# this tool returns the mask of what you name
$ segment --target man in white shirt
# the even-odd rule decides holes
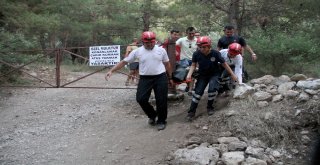
[[[242,72],[243,58],[241,54],[242,49],[241,45],[237,43],[234,43],[229,45],[228,49],[224,49],[220,50],[221,55],[232,69],[238,78],[238,82],[241,83],[242,83]]]
[[[176,45],[180,47],[181,52],[180,53],[180,65],[184,66],[185,67],[191,66],[192,61],[191,61],[193,53],[197,50],[197,44],[196,46],[197,38],[193,35],[195,35],[195,28],[193,27],[188,27],[186,30],[186,32],[187,36],[181,38],[176,41]],[[192,81],[188,83],[186,88],[185,91],[192,95],[193,81]]]
[[[243,58],[241,54],[242,50],[242,46],[240,44],[236,43],[233,43],[229,45],[228,49],[224,49],[220,50],[221,55],[224,59],[226,62],[234,72],[238,79],[239,80],[237,80],[239,84],[243,83],[242,80],[242,72],[243,62]],[[219,90],[219,94],[220,93],[226,92],[225,94],[228,95],[227,92],[226,91],[230,90],[232,87],[229,86],[236,83],[232,83],[228,74],[224,69],[222,72],[220,83],[222,85],[222,89]]]
[[[149,118],[148,123],[151,125],[157,125],[158,130],[162,130],[166,128],[167,110],[167,104],[168,82],[169,80],[171,85],[173,85],[172,76],[171,78],[172,72],[171,67],[167,53],[163,48],[156,45],[156,37],[155,33],[148,31],[142,33],[142,38],[143,46],[136,49],[131,52],[126,58],[121,61],[116,65],[105,75],[105,79],[108,80],[114,71],[118,70],[125,66],[128,63],[132,62],[138,58],[139,60],[139,71],[140,79],[138,85],[136,96],[136,99],[142,109]],[[156,111],[154,108],[149,102],[150,94],[151,96],[152,89],[154,90],[156,102]]]

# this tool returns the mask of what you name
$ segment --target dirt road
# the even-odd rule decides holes
[[[147,117],[145,116],[135,100],[135,89],[71,89],[67,88],[51,89],[24,89],[18,88],[13,90],[9,90],[1,89],[0,116],[0,123],[1,127],[0,134],[0,164],[12,165],[21,164],[32,164],[36,165],[51,164],[77,164],[81,165],[102,164],[126,164],[130,165],[155,164],[162,164],[168,152],[176,149],[185,139],[186,135],[192,132],[190,125],[184,122],[185,110],[189,103],[189,98],[179,103],[170,103],[169,107],[168,126],[164,131],[159,131],[154,127],[147,125]],[[103,78],[103,74],[96,74],[88,78],[83,80],[74,85],[104,86],[115,87],[120,86],[124,87],[124,76],[119,74],[114,74],[112,78],[107,83]]]

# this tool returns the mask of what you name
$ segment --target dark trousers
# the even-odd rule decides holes
[[[196,109],[201,98],[207,85],[209,84],[208,92],[208,96],[207,109],[213,109],[213,103],[216,96],[219,88],[219,84],[218,80],[219,76],[206,77],[200,76],[199,77],[195,85],[195,91],[192,97],[192,100],[190,108],[188,112],[189,113],[195,113],[196,111]]]
[[[158,117],[157,123],[162,123],[166,121],[167,117],[167,105],[168,85],[168,81],[167,77],[165,73],[161,73],[163,74],[151,76],[146,76],[140,75],[140,78],[137,90],[136,99],[142,109],[149,118],[154,119]],[[156,111],[154,108],[149,102],[150,94],[151,96],[152,88],[153,90],[155,95],[156,103]]]
[[[223,68],[222,71],[221,75],[219,79],[220,86],[219,93],[224,93],[222,92],[228,91],[235,88],[235,83],[234,85],[233,81],[230,76],[226,69]],[[230,67],[234,73],[235,70],[235,67],[236,66],[232,65]]]

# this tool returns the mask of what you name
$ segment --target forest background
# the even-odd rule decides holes
[[[258,60],[254,62],[250,61],[250,54],[246,51],[245,58],[245,65],[252,78],[268,74],[278,76],[283,74],[290,75],[297,73],[302,73],[312,77],[320,77],[320,58],[319,54],[320,32],[320,3],[316,0],[67,0],[0,0],[0,60],[18,64],[24,63],[27,59],[17,55],[28,54],[28,58],[39,55],[24,50],[44,50],[59,48],[82,47],[117,44],[122,46],[123,50],[127,44],[131,43],[133,38],[140,36],[142,31],[150,30],[156,32],[158,39],[162,41],[167,38],[171,29],[176,29],[183,33],[187,27],[193,26],[204,35],[212,37],[214,49],[218,39],[223,35],[223,27],[228,24],[234,25],[237,29],[237,33],[245,38],[258,56]],[[0,73],[10,69],[5,65],[0,63]],[[181,36],[186,35],[181,32]]]

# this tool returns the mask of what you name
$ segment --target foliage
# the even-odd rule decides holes
[[[319,50],[319,44],[312,39],[309,35],[303,32],[284,33],[278,29],[274,28],[267,31],[258,30],[253,32],[253,37],[250,38],[250,44],[258,55],[259,59],[254,70],[257,72],[255,74],[260,76],[267,74],[278,76],[282,74],[307,73],[314,75],[314,68],[309,68],[310,64],[312,65],[313,61],[318,61],[319,59],[317,53]]]
[[[318,45],[320,38],[319,4],[317,0],[297,1],[286,0],[282,1],[272,0],[223,0],[219,1],[213,0],[162,0],[67,0],[46,1],[38,0],[23,1],[13,0],[0,0],[0,24],[2,40],[0,42],[1,51],[10,51],[26,49],[46,49],[72,47],[114,44],[127,45],[135,37],[139,38],[142,30],[148,28],[156,33],[160,40],[166,38],[170,30],[174,28],[184,32],[187,26],[193,26],[204,35],[209,35],[214,39],[213,43],[216,44],[217,36],[222,33],[221,29],[226,24],[232,23],[235,19],[241,33],[260,57],[256,65],[246,62],[249,72],[254,71],[253,75],[290,73],[297,72],[306,72],[310,74],[316,74],[310,69],[318,64],[306,64],[312,62],[311,57],[317,59],[314,52],[318,51]]]

